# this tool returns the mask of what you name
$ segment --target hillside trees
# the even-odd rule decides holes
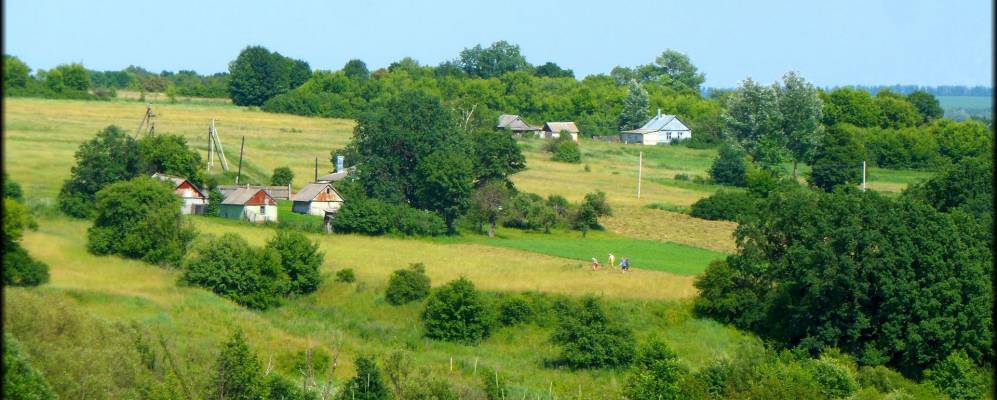
[[[259,361],[254,353],[249,348],[244,335],[240,330],[236,330],[230,338],[224,345],[216,363],[213,380],[214,386],[211,390],[211,398],[242,400],[256,400],[262,398],[264,393],[264,379]]]
[[[944,112],[939,102],[935,96],[927,92],[918,90],[910,93],[905,97],[913,105],[923,117],[923,122],[926,123],[936,119],[940,119],[944,116]]]
[[[623,108],[619,116],[619,129],[622,131],[640,128],[648,119],[649,98],[646,90],[635,80],[631,80],[628,86],[627,97],[624,99]]]
[[[358,355],[354,361],[357,370],[357,374],[347,382],[337,398],[341,400],[387,400],[392,398],[391,393],[388,386],[385,382],[380,369],[372,357],[363,355]]]
[[[739,187],[745,186],[748,166],[745,153],[736,147],[729,145],[725,145],[720,147],[717,158],[714,161],[708,171],[714,182],[721,184]]]
[[[181,221],[181,199],[175,195],[168,185],[148,177],[139,177],[132,180],[113,183],[97,193],[95,203],[95,216],[94,225],[87,232],[87,247],[90,252],[100,255],[115,254],[155,264],[178,266],[196,232],[188,223]]]
[[[276,251],[280,256],[280,264],[284,272],[288,277],[288,284],[287,293],[304,294],[313,292],[317,289],[321,281],[320,268],[324,259],[324,254],[318,250],[318,243],[310,240],[302,232],[279,230],[273,238],[266,243],[266,248]]]
[[[357,59],[350,59],[344,66],[342,70],[346,76],[352,79],[360,79],[362,80],[369,79],[370,73],[368,69],[366,64],[361,60]]]
[[[864,149],[859,141],[850,130],[834,126],[827,134],[822,137],[818,146],[814,151],[809,178],[809,184],[829,192],[839,185],[859,183],[862,177],[862,162],[866,159]]]
[[[49,281],[49,268],[47,264],[35,259],[21,246],[20,241],[25,229],[30,229],[34,223],[29,211],[25,206],[11,198],[4,197],[3,205],[3,284],[14,286],[36,286]]]
[[[879,111],[870,94],[866,91],[850,88],[836,88],[825,95],[823,100],[825,105],[824,120],[825,125],[832,126],[838,123],[845,123],[864,128],[876,126],[880,123],[878,117]]]
[[[681,390],[679,386],[681,376],[684,372],[679,362],[677,356],[664,342],[655,339],[643,346],[639,352],[624,387],[625,399],[657,399],[661,400],[681,398]]]
[[[684,90],[698,93],[700,86],[705,80],[705,75],[699,72],[697,68],[692,63],[686,54],[671,49],[667,49],[655,59],[654,65],[649,66],[652,74],[678,90]]]
[[[484,223],[489,223],[488,235],[490,238],[494,236],[497,223],[500,218],[507,213],[509,208],[506,204],[511,196],[508,185],[500,181],[493,180],[486,183],[475,190],[471,197],[471,208],[469,213],[469,217],[479,224],[479,233],[482,230],[480,225]]]
[[[736,232],[740,249],[725,263],[712,266],[695,283],[702,293],[695,308],[707,315],[759,333],[783,343],[814,352],[825,346],[837,347],[857,357],[863,364],[894,366],[913,376],[943,360],[951,351],[962,350],[978,364],[992,353],[991,340],[993,329],[987,313],[993,303],[990,281],[992,253],[985,251],[992,239],[987,224],[973,221],[959,210],[945,214],[914,198],[889,199],[875,193],[838,189],[831,193],[796,190],[772,193],[757,209],[756,215],[740,224]]]
[[[188,147],[186,138],[180,135],[164,134],[157,134],[144,137],[138,141],[139,151],[141,156],[142,172],[150,175],[155,172],[182,177],[199,186],[203,184],[203,175],[204,166],[200,154]]]
[[[4,59],[3,78],[4,92],[7,93],[12,89],[18,88],[21,89],[25,88],[28,84],[30,69],[27,64],[15,56],[5,54]]]
[[[124,131],[116,126],[112,125],[98,132],[95,138],[82,144],[75,154],[76,164],[71,170],[71,176],[64,183],[58,197],[61,210],[70,216],[81,218],[92,216],[95,194],[106,185],[118,181],[131,179],[139,174],[141,163],[141,153],[137,142]]]
[[[292,170],[288,167],[284,166],[285,167],[279,167],[274,169],[270,181],[270,185],[278,185],[283,186],[290,185],[294,178],[294,174]]]
[[[510,135],[482,130],[472,131],[470,141],[473,147],[473,171],[476,176],[475,185],[479,187],[493,181],[499,181],[509,186],[513,184],[508,180],[510,176],[526,169],[526,160],[515,140]]]
[[[262,46],[251,46],[242,50],[236,59],[230,63],[229,68],[230,79],[229,86],[229,94],[234,104],[261,106],[272,97],[298,87],[311,77],[311,69],[306,62],[285,57],[275,52],[271,52]]]
[[[3,397],[10,399],[39,400],[52,400],[57,399],[56,394],[46,379],[31,363],[30,357],[24,349],[22,344],[7,333],[4,333],[3,340]]]

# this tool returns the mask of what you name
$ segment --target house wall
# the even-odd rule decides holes
[[[244,206],[241,205],[225,204],[220,205],[219,214],[220,217],[232,219],[241,219]]]
[[[195,214],[195,209],[200,207],[194,207],[196,206],[202,206],[202,207],[208,203],[206,199],[202,198],[194,197],[184,197],[183,200],[183,205],[181,209],[182,213],[186,215]]]
[[[257,223],[270,222],[277,222],[277,206],[273,205],[248,205],[243,207],[242,218],[251,222]]]
[[[674,140],[683,140],[691,138],[691,131],[687,130],[671,130],[669,131],[661,131],[658,136],[656,144],[665,144],[670,143]],[[653,136],[652,134],[647,136]]]

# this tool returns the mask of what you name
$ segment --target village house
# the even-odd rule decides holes
[[[516,115],[503,114],[498,117],[498,123],[497,128],[510,130],[515,136],[524,136],[539,135],[542,130],[538,127],[530,125],[523,120],[520,116]]]
[[[233,219],[246,220],[259,223],[266,222],[277,222],[277,202],[263,188],[251,188],[247,186],[233,191],[222,201],[219,213],[221,217]]]
[[[621,142],[629,144],[641,144],[648,145],[667,144],[677,140],[685,140],[691,138],[691,129],[687,126],[674,115],[662,115],[659,108],[657,115],[646,123],[641,128],[621,132],[620,137]]]
[[[218,188],[224,197],[228,197],[232,193],[243,188],[259,189],[263,190],[274,199],[281,200],[289,200],[292,194],[290,185],[283,186],[283,185],[278,186],[256,185],[219,185]]]
[[[562,131],[570,133],[572,140],[576,142],[578,141],[579,130],[574,122],[547,122],[542,126],[543,137],[549,139],[554,139],[559,138]]]
[[[344,201],[339,192],[335,190],[330,183],[312,183],[307,185],[296,193],[292,198],[293,202],[292,211],[296,213],[316,215],[319,216],[329,216],[337,211],[342,205]]]
[[[204,208],[208,201],[208,197],[198,188],[187,179],[158,173],[154,173],[152,178],[171,184],[175,193],[184,201],[181,210],[182,214],[188,215],[193,214],[203,214]]]

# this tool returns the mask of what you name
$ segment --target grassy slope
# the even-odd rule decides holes
[[[244,329],[261,358],[274,357],[278,368],[292,375],[289,356],[312,343],[331,352],[329,345],[336,334],[343,333],[344,351],[336,377],[343,378],[352,373],[350,358],[358,352],[384,353],[399,348],[414,352],[417,363],[439,374],[449,374],[449,358],[453,356],[457,365],[454,378],[471,382],[473,359],[478,358],[482,366],[496,369],[517,386],[541,391],[553,380],[555,392],[576,392],[580,386],[584,393],[616,392],[619,388],[618,371],[571,372],[540,368],[544,360],[555,356],[557,351],[547,340],[551,329],[535,326],[500,329],[478,347],[435,342],[421,338],[418,303],[394,308],[383,301],[383,292],[389,272],[415,261],[424,262],[435,286],[465,274],[482,289],[504,291],[532,290],[577,295],[588,293],[603,295],[615,312],[642,337],[660,335],[673,343],[685,364],[695,368],[717,356],[728,355],[738,346],[757,342],[748,335],[707,320],[692,319],[684,302],[670,299],[689,298],[675,287],[676,276],[650,271],[627,275],[588,271],[558,258],[471,244],[440,244],[417,240],[315,235],[327,257],[322,269],[327,282],[313,295],[293,300],[281,308],[261,313],[249,311],[200,289],[175,286],[179,273],[116,257],[95,257],[85,251],[86,222],[58,218],[40,220],[40,231],[27,233],[24,243],[29,251],[52,266],[52,282],[38,289],[15,289],[8,292],[5,312],[15,313],[28,296],[67,300],[102,318],[113,320],[135,320],[154,326],[206,354],[235,326]],[[202,233],[236,232],[259,246],[273,234],[271,229],[222,220],[199,218],[195,222]],[[332,271],[348,267],[357,271],[358,283],[351,285],[331,282]]]

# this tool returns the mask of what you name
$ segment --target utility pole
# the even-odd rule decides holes
[[[243,135],[242,140],[242,142],[240,148],[240,152],[238,170],[236,180],[236,184],[238,185],[240,181],[241,173],[241,167],[243,156],[244,145],[245,141],[245,137]]]
[[[637,193],[637,198],[639,201],[640,197],[641,182],[642,166],[642,152],[643,151],[639,152],[638,172]]]
[[[866,190],[866,161],[862,161],[862,191],[865,192]]]
[[[317,157],[315,157],[314,170],[314,178],[313,182],[317,182]]]

